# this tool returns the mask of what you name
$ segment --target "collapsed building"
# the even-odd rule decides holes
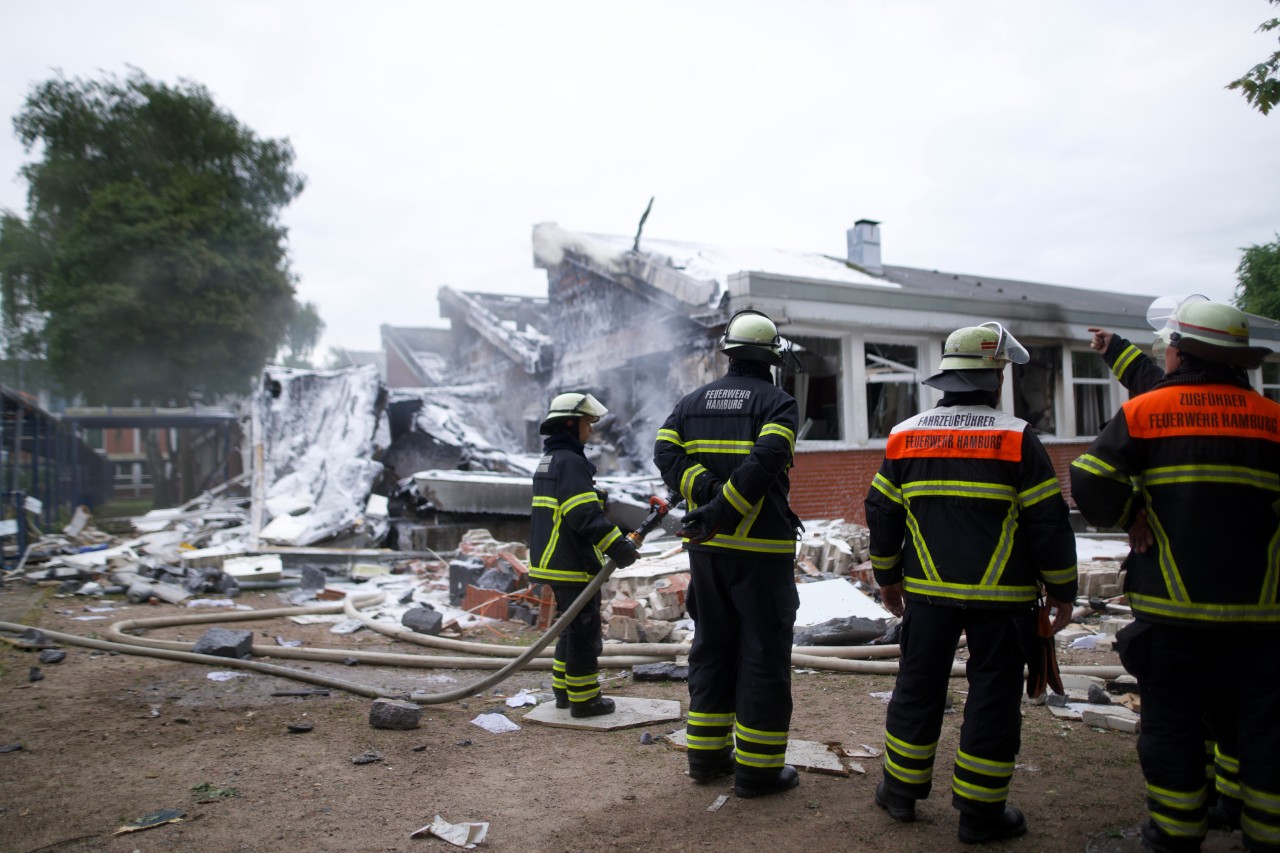
[[[446,372],[490,385],[497,405],[472,425],[529,453],[538,452],[537,424],[548,396],[565,389],[588,390],[603,400],[613,413],[598,452],[604,470],[650,475],[655,431],[680,395],[721,373],[715,346],[729,317],[745,307],[763,311],[775,320],[797,357],[778,370],[780,383],[799,401],[802,421],[792,479],[793,504],[801,516],[863,519],[862,503],[892,425],[935,403],[940,393],[919,383],[934,371],[945,337],[956,328],[996,319],[1008,324],[1032,354],[1029,364],[1015,366],[1004,391],[1003,407],[1032,424],[1048,450],[1069,497],[1068,466],[1128,395],[1088,345],[1091,327],[1106,328],[1147,347],[1154,336],[1144,317],[1152,297],[886,264],[881,261],[881,224],[861,219],[848,231],[843,255],[729,248],[688,242],[576,232],[546,222],[533,227],[533,263],[548,273],[546,298],[523,298],[440,288],[439,303],[449,329],[382,328],[388,385],[430,384]],[[1280,400],[1280,359],[1271,359],[1252,375],[1253,383],[1264,393]],[[1261,343],[1280,342],[1280,323],[1254,316],[1251,332]]]

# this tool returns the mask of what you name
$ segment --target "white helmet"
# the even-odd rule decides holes
[[[1008,363],[1026,364],[1029,360],[1029,352],[1000,323],[992,321],[977,326],[960,328],[949,335],[944,345],[943,354],[938,366],[939,373],[924,380],[924,384],[946,391],[995,390],[998,383],[998,372]],[[952,371],[984,371],[970,375],[956,373]]]
[[[762,362],[776,366],[782,364],[781,349],[781,340],[775,323],[766,315],[754,309],[744,309],[734,314],[727,323],[724,335],[720,343],[720,349],[732,359]]]
[[[552,426],[555,422],[578,417],[589,417],[593,423],[609,412],[600,402],[589,393],[579,392],[565,392],[554,397],[549,406],[548,412],[540,426],[540,433],[544,435],[549,434]]]
[[[1157,336],[1163,343],[1205,360],[1243,369],[1255,369],[1272,350],[1250,345],[1249,323],[1246,313],[1231,305],[1212,302],[1199,294],[1188,297],[1162,297],[1154,301],[1148,311],[1148,321],[1157,329]],[[1158,324],[1163,316],[1163,326]]]

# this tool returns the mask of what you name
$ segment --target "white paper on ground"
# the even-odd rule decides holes
[[[502,714],[491,713],[479,715],[470,722],[492,733],[503,733],[520,730],[520,726],[511,721]]]
[[[218,682],[223,682],[232,680],[236,678],[246,678],[251,677],[249,673],[234,671],[214,671],[207,674],[208,679]]]
[[[468,822],[453,824],[443,820],[442,816],[436,815],[432,823],[411,833],[410,838],[416,838],[434,835],[456,846],[471,849],[484,841],[489,826],[488,822]]]
[[[526,689],[522,689],[519,693],[506,699],[505,704],[510,707],[521,707],[525,705],[538,705],[538,698]]]

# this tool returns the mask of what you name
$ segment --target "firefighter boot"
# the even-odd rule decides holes
[[[1167,834],[1155,826],[1149,818],[1141,826],[1139,836],[1143,848],[1158,853],[1200,853],[1202,839],[1197,837],[1174,837]]]
[[[960,841],[967,844],[983,844],[994,841],[1022,836],[1027,832],[1027,823],[1024,815],[1018,808],[1007,806],[999,817],[981,817],[962,812],[960,815],[958,836]]]
[[[571,717],[576,718],[586,718],[612,714],[616,708],[613,699],[597,696],[586,702],[572,704],[570,709]]]
[[[1242,801],[1219,793],[1215,801],[1209,806],[1207,818],[1209,828],[1230,832],[1239,829],[1242,810]]]
[[[734,774],[736,765],[732,747],[726,747],[715,751],[691,750],[689,754],[689,764],[688,775],[695,783],[702,784],[712,782],[719,778]]]
[[[553,693],[555,701],[555,707],[558,709],[568,709],[570,706],[570,702],[567,689],[553,687]]]
[[[798,773],[792,765],[784,765],[781,769],[774,773],[756,774],[745,773],[741,767],[737,767],[734,792],[739,798],[752,798],[786,791],[798,786],[799,780]]]
[[[911,822],[915,820],[915,799],[910,797],[889,791],[885,780],[881,779],[875,790],[874,799],[876,806],[886,810],[891,818],[898,822]]]

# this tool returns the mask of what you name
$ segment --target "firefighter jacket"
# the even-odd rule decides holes
[[[865,504],[870,536],[870,551],[876,580],[881,586],[901,582],[906,596],[941,605],[1018,608],[1035,603],[1043,583],[1049,596],[1060,601],[1073,601],[1077,591],[1075,540],[1069,521],[1069,512],[1047,453],[1026,422],[977,401],[990,398],[984,391],[945,395],[939,406],[915,416],[894,427],[887,442],[885,459],[873,480]]]
[[[731,507],[737,523],[703,543],[688,543],[689,550],[718,551],[741,551],[794,557],[800,521],[789,508],[789,470],[793,461],[798,414],[796,400],[773,383],[767,366],[749,362],[733,361],[726,375],[692,392],[679,401],[658,432],[653,460],[667,486],[680,493],[690,510],[719,498]]]
[[[1133,395],[1144,393],[1164,378],[1164,370],[1160,367],[1138,347],[1119,335],[1112,334],[1107,350],[1101,354],[1116,379]]]
[[[595,467],[585,456],[583,444],[568,432],[557,432],[544,439],[544,451],[533,477],[533,492],[530,531],[530,580],[563,584],[586,584],[603,567],[603,554],[613,555],[619,549],[632,547],[620,529],[605,517],[602,498],[594,486]]]
[[[1071,468],[1072,496],[1086,519],[1100,527],[1129,527],[1138,508],[1145,507],[1154,540],[1152,549],[1132,555],[1125,581],[1126,598],[1136,615],[1149,620],[1177,624],[1221,624],[1280,627],[1280,526],[1277,515],[1280,497],[1280,405],[1251,390],[1244,381],[1232,382],[1225,373],[1176,373],[1168,377],[1149,392],[1129,400]]]

